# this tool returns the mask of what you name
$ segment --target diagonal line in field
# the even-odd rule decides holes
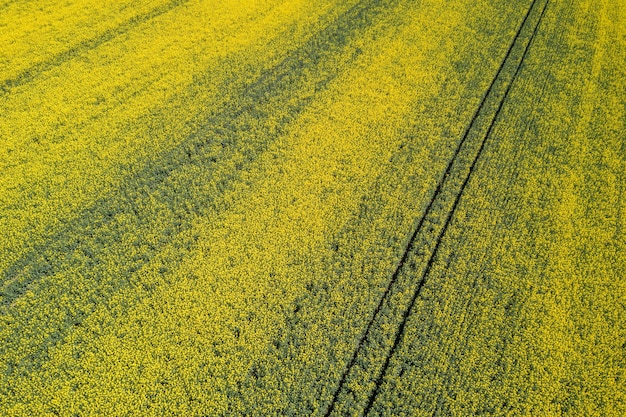
[[[405,313],[398,329],[394,343],[386,358],[385,363],[376,381],[375,389],[369,399],[366,407],[364,411],[364,415],[368,414],[380,389],[382,381],[390,362],[391,358],[395,352],[402,338],[409,315],[432,267],[441,242],[464,191],[469,181],[471,175],[490,135],[501,110],[514,82],[518,75],[531,44],[536,34],[548,4],[550,0],[547,0],[544,4],[540,17],[526,46],[524,52],[513,77],[507,88],[482,142],[480,148],[473,161],[468,174],[454,202],[452,209],[448,214],[444,226],[439,234],[435,247],[417,286],[410,303]]]
[[[77,218],[41,244],[36,246],[12,265],[0,273],[0,306],[9,304],[18,296],[9,296],[4,288],[10,280],[20,275],[42,254],[54,249],[70,234],[78,229],[88,235],[96,235],[97,225],[104,226],[113,220],[105,213],[111,211],[111,201],[117,196],[123,196],[123,200],[134,200],[146,198],[145,194],[138,197],[124,197],[138,190],[153,190],[161,188],[168,178],[188,165],[197,164],[214,165],[221,160],[214,160],[214,155],[206,155],[205,149],[217,142],[228,143],[232,149],[238,136],[237,122],[253,113],[262,114],[261,122],[271,113],[266,108],[270,99],[277,99],[282,102],[288,102],[288,97],[298,96],[297,104],[291,106],[291,120],[301,113],[311,98],[301,93],[295,86],[301,84],[307,71],[317,68],[326,59],[334,54],[346,54],[343,50],[359,31],[367,27],[382,11],[380,3],[373,0],[362,0],[313,35],[302,45],[290,53],[274,66],[264,71],[217,114],[200,122],[200,127],[175,147],[139,169],[111,194],[98,200],[93,206],[85,208]],[[321,91],[347,65],[337,65],[334,72],[327,71],[315,86]],[[264,145],[268,144],[277,134],[264,133]],[[355,58],[351,53],[338,62],[346,63]],[[124,201],[129,206],[139,206],[133,201]],[[190,152],[196,160],[190,162]],[[386,1],[389,7],[395,1]]]
[[[500,96],[498,106],[484,135],[479,137],[480,146],[469,166],[463,182],[459,185],[453,174],[459,164],[463,165],[463,158],[467,157],[463,151],[468,146],[471,155],[471,145],[466,143],[476,136],[475,131],[481,131],[480,122],[485,112],[490,113],[488,100],[494,96],[498,99],[496,84],[506,84],[503,74],[505,67],[515,60],[512,53],[520,38],[523,30],[528,24],[531,14],[537,8],[538,0],[533,0],[508,49],[506,54],[470,122],[464,134],[438,183],[435,191],[411,236],[404,252],[377,306],[374,311],[342,376],[324,415],[328,417],[332,414],[338,404],[340,395],[345,391],[348,380],[359,358],[367,348],[366,344],[370,343],[376,322],[380,321],[386,304],[391,304],[391,299],[394,288],[398,286],[398,280],[413,252],[420,249],[418,241],[425,241],[425,247],[433,246],[428,240],[429,234],[433,237],[438,225],[437,211],[446,204],[446,197],[454,199],[452,206],[447,212],[446,219],[434,241],[434,246],[428,259],[424,259],[426,265],[407,308],[402,313],[394,341],[378,376],[375,380],[375,387],[368,398],[364,414],[368,413],[378,392],[380,384],[394,352],[402,336],[409,313],[422,288],[433,263],[436,253],[465,187],[483,149],[487,138],[491,134],[495,121],[501,110],[504,102],[517,75],[541,20],[548,2],[546,1],[535,27],[527,43],[513,75],[507,84],[505,92]],[[428,254],[423,252],[415,254],[420,258]],[[414,260],[410,265],[410,269],[417,268]],[[431,226],[424,231],[428,222]]]
[[[399,0],[362,0],[327,21],[301,44],[284,55],[283,59],[246,85],[222,110],[198,121],[198,128],[173,148],[146,162],[124,180],[121,185],[86,208],[63,228],[40,244],[34,244],[25,255],[4,271],[0,271],[0,317],[16,314],[13,308],[15,302],[29,289],[36,291],[34,284],[54,278],[56,274],[69,269],[74,271],[62,281],[67,285],[88,283],[92,296],[85,298],[66,312],[65,324],[56,324],[57,317],[41,319],[55,321],[53,326],[24,318],[0,344],[0,355],[18,344],[24,327],[39,325],[52,333],[29,354],[25,354],[16,366],[33,368],[39,366],[47,351],[65,338],[71,330],[69,322],[78,327],[91,313],[91,304],[105,303],[120,290],[141,283],[133,280],[136,271],[149,263],[160,248],[140,234],[133,244],[133,256],[118,256],[115,251],[125,237],[137,235],[135,223],[169,244],[183,236],[185,248],[169,266],[173,270],[194,244],[193,239],[183,235],[193,227],[195,218],[224,210],[226,206],[221,199],[224,192],[238,181],[242,172],[274,142],[285,133],[288,126],[307,109],[317,95],[326,90],[339,75],[346,71],[359,55],[352,43],[374,25],[391,17]],[[276,107],[290,103],[287,113],[278,127],[269,121]],[[245,136],[240,127],[253,118],[256,124]],[[115,221],[117,211],[123,211],[131,218],[131,222]],[[197,168],[203,172],[202,182],[192,175],[181,175]],[[217,170],[219,165],[235,165],[223,172]],[[185,198],[181,201],[179,189],[185,191]],[[220,172],[219,176],[211,177],[214,172]]]
[[[87,39],[68,49],[55,55],[49,59],[35,64],[22,70],[19,74],[11,78],[0,81],[0,95],[6,94],[16,87],[29,83],[45,72],[62,65],[81,54],[94,49],[132,30],[138,26],[166,13],[179,6],[187,2],[189,0],[174,0],[159,6],[143,14],[133,16],[116,27],[107,30],[94,37]]]

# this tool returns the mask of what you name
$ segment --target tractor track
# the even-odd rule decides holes
[[[438,252],[439,247],[473,171],[484,148],[511,88],[519,72],[545,12],[549,1],[533,0],[526,13],[497,71],[456,148],[423,214],[420,218],[409,239],[406,248],[347,365],[324,415],[328,417],[336,412],[344,394],[357,403],[365,402],[363,415],[367,415],[371,410],[392,357],[402,339],[409,315],[424,286]],[[380,342],[376,330],[389,321],[398,323],[391,345],[385,347],[385,359],[366,398],[355,398],[355,394],[348,387],[350,381],[355,378],[357,363],[362,371],[369,368],[376,351],[380,352]],[[408,302],[394,303],[394,298],[402,298],[402,290],[414,284],[415,288]],[[420,276],[417,284],[407,276]],[[420,265],[426,265],[418,274]],[[544,6],[538,11],[542,2]],[[530,35],[522,33],[531,31]]]

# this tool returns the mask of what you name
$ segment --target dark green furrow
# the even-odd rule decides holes
[[[166,13],[179,6],[189,1],[187,0],[174,0],[155,8],[146,13],[134,16],[119,25],[104,32],[92,38],[87,39],[56,55],[45,61],[37,63],[29,67],[22,70],[18,75],[0,82],[0,90],[3,94],[7,94],[13,89],[17,87],[28,83],[35,79],[43,73],[61,65],[86,52],[95,49],[104,44],[120,36],[153,19]]]
[[[81,323],[93,310],[94,306],[105,302],[116,292],[129,285],[143,285],[132,281],[133,274],[153,259],[161,246],[175,242],[178,235],[191,227],[194,219],[226,208],[228,203],[219,198],[240,176],[241,172],[270,145],[325,87],[358,56],[360,51],[349,46],[351,41],[359,38],[368,27],[385,16],[387,11],[396,1],[383,2],[371,0],[360,2],[318,33],[247,87],[239,97],[221,112],[205,121],[202,127],[173,150],[154,160],[126,180],[116,192],[101,199],[41,247],[36,247],[2,274],[2,315],[14,317],[13,336],[2,342],[0,352],[4,353],[23,343],[19,336],[26,328],[50,335],[44,344],[31,346],[21,364],[12,364],[9,369],[35,366],[43,360],[49,348],[63,338],[67,331]],[[24,311],[15,311],[13,303],[27,291],[47,290],[59,296],[65,292],[75,299],[71,310],[66,306],[51,306],[60,310],[40,323],[29,319]],[[168,260],[168,268],[172,269],[194,242],[192,237],[176,244],[181,245],[177,260]],[[65,271],[73,271],[62,283],[55,279],[55,275]]]

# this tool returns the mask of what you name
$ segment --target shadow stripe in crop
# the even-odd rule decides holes
[[[0,82],[0,94],[6,94],[16,87],[29,83],[45,72],[62,65],[81,54],[94,49],[112,40],[157,17],[162,15],[189,1],[187,0],[174,0],[159,6],[146,13],[134,16],[119,25],[104,32],[92,38],[85,40],[58,54],[45,61],[37,63],[29,67],[22,70],[18,75]]]
[[[360,2],[306,42],[274,67],[266,71],[243,91],[225,110],[203,122],[200,128],[177,146],[156,160],[147,161],[145,166],[126,180],[122,186],[87,209],[65,228],[47,240],[45,244],[36,247],[0,274],[0,305],[8,305],[20,295],[12,295],[6,289],[8,284],[18,276],[23,275],[49,251],[61,256],[66,248],[60,248],[60,242],[66,243],[66,237],[80,231],[79,235],[97,235],[97,230],[113,222],[111,214],[121,207],[130,208],[140,205],[131,203],[146,198],[165,183],[168,178],[188,166],[199,165],[205,168],[224,160],[226,155],[215,155],[215,144],[234,153],[237,137],[250,129],[246,122],[253,120],[259,122],[266,121],[273,114],[271,104],[282,104],[289,98],[297,98],[291,104],[284,125],[296,118],[314,97],[303,93],[308,85],[315,84],[317,94],[322,91],[346,66],[358,56],[358,51],[350,51],[338,61],[334,60],[316,79],[307,79],[305,76],[316,73],[310,70],[323,64],[322,60],[341,54],[343,48],[363,30],[369,26],[381,9],[372,9],[371,5],[378,2],[374,0]],[[258,132],[264,134],[265,140],[257,145],[264,148],[271,142],[270,138],[278,137],[279,133]],[[42,268],[48,271],[43,275],[51,275],[56,271],[48,270],[51,266]],[[138,191],[147,191],[139,197],[132,194]],[[193,201],[204,205],[207,201]],[[21,287],[35,280],[27,280]],[[223,157],[219,162],[216,156]],[[396,1],[386,1],[390,4]]]
[[[357,38],[378,19],[384,18],[386,10],[398,2],[394,0],[382,2],[371,0],[358,3],[310,39],[245,89],[242,95],[222,112],[206,121],[203,127],[161,158],[151,161],[136,174],[126,180],[121,188],[86,210],[65,229],[49,239],[46,244],[34,249],[2,274],[0,306],[3,315],[15,314],[10,306],[33,284],[71,267],[74,272],[71,278],[92,285],[91,301],[77,299],[72,311],[67,311],[68,322],[53,327],[60,329],[49,336],[44,345],[39,346],[39,351],[46,351],[58,342],[72,326],[80,324],[90,313],[89,304],[105,302],[116,292],[131,284],[131,275],[154,258],[160,248],[140,233],[148,233],[164,244],[172,243],[182,231],[190,228],[194,218],[225,208],[219,197],[239,176],[240,170],[259,156],[312,101],[317,93],[324,90],[360,53],[358,49],[349,47],[350,42]],[[115,247],[128,236],[136,237],[132,259],[118,259]],[[14,337],[0,349],[3,353],[19,340],[20,328],[16,326],[12,329]],[[121,211],[130,216],[131,222],[119,223],[114,215]],[[283,112],[278,129],[269,122],[277,111]],[[23,365],[38,363],[42,360],[32,353]],[[101,269],[110,264],[116,267],[116,273],[111,273]],[[221,168],[222,177],[214,175]],[[150,205],[155,199],[160,206]]]

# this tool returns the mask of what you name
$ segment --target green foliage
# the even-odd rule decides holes
[[[416,415],[622,415],[625,409],[624,360],[626,288],[620,274],[626,267],[624,246],[626,149],[624,143],[624,11],[618,2],[551,3],[527,52],[523,52],[544,2],[539,0],[494,85],[489,87],[531,2],[368,0],[361,1],[307,0],[108,2],[50,0],[0,3],[0,86],[0,287],[0,416],[238,415]],[[424,225],[405,260],[401,260],[420,218]],[[450,169],[446,169],[469,125],[473,126]],[[402,272],[381,303],[392,275],[401,262]]]

